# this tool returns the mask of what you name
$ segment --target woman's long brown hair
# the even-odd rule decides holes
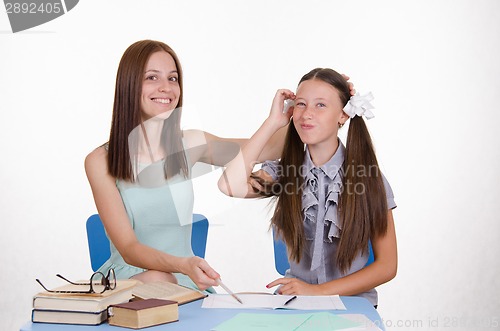
[[[165,164],[165,176],[168,178],[182,171],[185,177],[188,173],[186,156],[183,152],[182,137],[182,132],[180,128],[180,122],[183,90],[182,83],[182,69],[176,53],[167,45],[161,42],[152,40],[141,40],[128,47],[121,59],[117,72],[113,112],[108,151],[108,167],[110,175],[118,179],[134,181],[134,178],[128,143],[128,137],[132,130],[141,124],[141,98],[145,67],[151,55],[159,51],[164,51],[171,55],[175,62],[178,74],[178,81],[180,88],[178,107],[165,122],[162,133],[162,146],[167,153],[167,158]]]
[[[343,187],[338,207],[339,217],[342,227],[336,258],[338,268],[345,273],[350,267],[353,261],[359,253],[368,254],[368,241],[372,238],[385,234],[387,229],[387,201],[383,182],[370,135],[362,117],[356,116],[350,120],[346,146],[345,160],[343,166]],[[289,124],[285,145],[278,169],[282,169],[277,182],[269,188],[273,195],[277,196],[276,208],[271,223],[278,235],[287,245],[290,259],[299,262],[303,254],[305,236],[303,223],[302,200],[303,176],[300,172],[305,157],[305,145],[301,140],[293,124]],[[317,79],[329,84],[338,90],[343,106],[350,100],[350,91],[346,80],[334,70],[325,68],[317,68],[302,77],[299,84],[306,80]]]

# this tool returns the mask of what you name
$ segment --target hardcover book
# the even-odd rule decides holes
[[[111,305],[108,309],[109,318],[108,321],[110,325],[118,326],[136,329],[167,323],[178,321],[178,306],[177,302],[169,300],[153,299],[148,299],[144,300],[139,300],[121,304]]]
[[[97,325],[107,320],[107,310],[99,312],[88,312],[74,311],[52,310],[44,310],[32,309],[32,322],[67,324]]]

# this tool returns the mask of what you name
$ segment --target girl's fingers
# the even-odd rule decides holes
[[[355,91],[354,84],[351,82],[349,82],[350,77],[344,74],[341,74],[343,77],[347,82],[349,87],[350,93],[351,95],[355,95],[356,93],[356,89]]]
[[[285,89],[278,89],[275,96],[275,101],[278,102],[282,102],[287,99],[295,99],[295,95],[291,90]]]
[[[278,285],[284,285],[286,284],[291,280],[287,278],[281,278],[277,279],[265,286],[268,288],[271,288]]]
[[[264,189],[264,187],[256,180],[252,178],[251,177],[248,181],[248,182],[252,187],[255,191],[260,192],[262,192]]]

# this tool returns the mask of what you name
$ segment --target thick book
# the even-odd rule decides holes
[[[159,299],[176,301],[180,305],[197,300],[205,298],[207,295],[199,291],[190,288],[167,282],[162,281],[158,282],[153,282],[141,284],[135,287],[132,293],[134,297],[141,299],[149,299],[154,298]]]
[[[48,292],[46,291],[36,294],[33,299],[33,309],[38,310],[44,310],[80,312],[88,312],[97,313],[106,310],[109,305],[127,302],[133,298],[132,293],[133,287],[140,283],[135,280],[117,280],[117,287],[113,290],[108,290],[100,294],[76,294],[54,293]],[[74,289],[74,285],[66,285],[57,288],[54,290],[63,290]]]
[[[141,328],[178,321],[179,317],[178,308],[178,304],[176,301],[156,299],[147,299],[145,300],[138,300],[122,304],[112,305],[108,308],[108,313],[109,317],[108,322],[111,325],[136,329]]]
[[[97,325],[107,320],[108,316],[106,310],[99,312],[85,312],[73,311],[51,310],[46,310],[32,309],[32,322],[48,323],[67,324]]]

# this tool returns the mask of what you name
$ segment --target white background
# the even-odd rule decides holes
[[[65,16],[25,32],[12,34],[6,13],[0,13],[0,219],[2,226],[0,233],[0,330],[16,330],[30,319],[31,297],[40,290],[34,279],[39,277],[50,285],[59,285],[54,276],[57,272],[76,279],[87,278],[91,273],[85,230],[85,219],[96,211],[83,166],[85,155],[108,139],[117,66],[124,49],[139,39],[156,39],[168,43],[178,52],[185,74],[184,128],[199,128],[221,136],[249,137],[266,116],[276,89],[286,87],[294,90],[300,77],[314,67],[331,67],[350,76],[359,92],[372,91],[375,96],[376,118],[368,122],[383,169],[394,190],[398,207],[394,212],[398,235],[399,267],[397,278],[379,288],[379,311],[389,330],[485,330],[500,323],[500,283],[499,240],[500,190],[499,105],[500,71],[500,0],[340,1],[164,1],[84,0]],[[195,212],[206,214],[211,222],[206,258],[234,291],[259,290],[278,276],[274,269],[271,237],[268,230],[267,201],[244,201],[224,197],[215,186],[220,170],[196,180]]]

